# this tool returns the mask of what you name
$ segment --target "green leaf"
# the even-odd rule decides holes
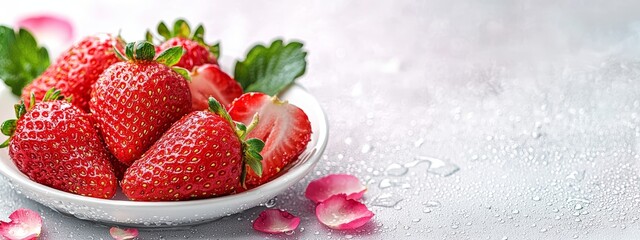
[[[241,141],[245,135],[247,128],[243,123],[237,122],[236,123],[236,131],[237,135],[240,137]]]
[[[268,48],[262,45],[258,45],[252,48],[246,56],[245,60],[236,62],[234,77],[241,85],[246,92],[262,92],[272,96],[276,95],[305,73],[306,65],[307,64],[305,59],[307,52],[303,50],[303,44],[299,42],[294,42],[284,45],[282,40],[275,40]]]
[[[148,29],[145,35],[145,40],[149,42],[153,42],[153,36],[152,34]]]
[[[4,148],[8,147],[11,139],[11,137],[9,137],[6,141],[1,144],[0,143],[0,148]]]
[[[114,46],[113,49],[116,56],[118,58],[122,61],[126,61],[128,60],[117,47]]]
[[[188,81],[192,80],[191,79],[191,77],[189,71],[184,68],[179,67],[175,66],[171,68],[179,74]]]
[[[164,22],[161,22],[158,26],[157,28],[158,34],[162,36],[163,37],[165,41],[171,38],[172,36],[171,32],[170,31]]]
[[[264,158],[260,155],[261,154],[257,152],[251,149],[246,152],[248,153],[246,153],[249,158],[255,160],[260,161]]]
[[[43,102],[50,101],[59,100],[64,98],[65,97],[61,96],[61,91],[54,88],[50,88],[45,94],[42,100]]]
[[[22,101],[19,103],[14,105],[14,109],[16,118],[19,119],[26,113],[26,107],[23,101]]]
[[[203,25],[198,25],[198,26],[194,32],[192,38],[192,39],[201,43],[204,44],[204,29]]]
[[[157,62],[168,66],[172,66],[178,63],[185,52],[185,50],[180,46],[174,46],[160,53],[156,59]]]
[[[213,45],[209,46],[209,52],[211,52],[218,60],[221,53],[220,52],[220,42],[217,43]]]
[[[189,38],[190,36],[190,28],[187,22],[183,19],[179,19],[174,23],[173,36],[176,36],[185,38]]]
[[[259,153],[261,152],[265,145],[265,143],[261,140],[257,138],[253,138],[251,139],[245,141],[247,142],[245,142],[249,147],[250,150],[253,150]],[[262,159],[262,157],[259,158]]]
[[[152,43],[145,41],[139,41],[135,43],[135,47],[134,51],[136,60],[147,60],[149,61],[154,59],[155,55],[155,47]]]
[[[126,56],[129,60],[133,60],[135,59],[134,54],[135,42],[130,42],[126,44],[125,48],[125,52]]]
[[[16,33],[13,28],[5,26],[0,26],[0,77],[6,85],[10,87],[13,94],[20,97],[23,88],[34,79],[47,69],[50,63],[47,50],[43,47],[39,46],[34,37],[26,29],[21,29]]]
[[[233,121],[228,113],[224,107],[213,97],[209,97],[208,101],[209,109],[212,112],[218,115],[224,119],[235,129],[235,122]]]
[[[17,120],[16,119],[12,119],[4,121],[0,127],[2,134],[4,134],[6,136],[12,136],[15,131],[16,127],[16,124]]]
[[[247,159],[246,163],[254,172],[257,175],[261,177],[262,175],[262,165],[261,161],[254,159]]]

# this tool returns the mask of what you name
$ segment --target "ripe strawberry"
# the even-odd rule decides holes
[[[187,22],[179,18],[174,24],[174,27],[171,32],[166,25],[162,22],[157,26],[158,34],[164,38],[162,43],[158,46],[161,51],[176,46],[180,46],[187,52],[176,65],[177,66],[187,69],[190,71],[195,67],[205,64],[213,64],[217,65],[217,58],[219,55],[219,44],[211,45],[206,44],[203,39],[204,35],[204,27],[200,24],[192,34],[189,26]],[[147,41],[152,42],[153,38],[152,34],[148,30],[146,37]]]
[[[130,200],[147,201],[173,201],[206,198],[230,194],[237,190],[243,181],[246,174],[245,166],[248,165],[259,174],[261,170],[259,153],[264,145],[262,141],[255,139],[245,140],[247,129],[244,125],[236,125],[221,105],[214,98],[210,98],[210,106],[209,111],[196,111],[187,115],[177,122],[138,160],[127,170],[121,184],[124,193]],[[252,128],[251,124],[248,129]]]
[[[217,65],[209,64],[204,64],[204,65],[197,67],[190,73],[191,79],[189,85],[192,97],[192,110],[195,111],[208,109],[208,98],[213,97],[226,107],[230,106],[234,99],[242,95],[243,91],[239,83],[221,70]]]
[[[59,90],[66,96],[70,98],[72,103],[86,112],[89,112],[89,104],[91,87],[96,81],[101,73],[112,64],[119,60],[114,53],[114,46],[120,47],[121,40],[117,37],[106,34],[99,34],[101,35],[89,36],[77,43],[59,57],[56,62],[47,68],[45,72],[24,88],[22,92],[22,99],[28,103],[31,93],[35,94],[36,99],[40,100],[49,89],[54,88]]]
[[[264,93],[245,93],[239,98],[234,101],[229,111],[229,113],[233,120],[246,124],[250,122],[253,115],[257,113],[260,117],[260,121],[254,129],[249,133],[247,137],[260,139],[265,142],[265,146],[261,153],[264,159],[262,162],[263,167],[262,176],[259,176],[252,171],[248,171],[247,184],[250,187],[258,186],[272,179],[289,164],[296,160],[299,155],[306,149],[306,146],[310,140],[311,130],[311,126],[307,116],[304,111],[294,105],[281,101],[275,97],[270,97]]]
[[[113,64],[103,72],[94,86],[90,103],[90,109],[108,148],[118,160],[128,165],[138,158],[176,121],[191,110],[191,96],[184,75],[189,76],[185,69],[174,69],[170,67],[178,61],[183,51],[180,47],[168,49],[161,53],[154,61],[155,47],[147,41],[126,44],[126,59],[120,52],[116,53],[126,61]]]
[[[114,194],[116,189],[116,178],[109,160],[110,154],[103,144],[97,131],[93,126],[88,114],[66,101],[60,100],[60,92],[53,89],[46,93],[41,103],[35,103],[35,99],[31,98],[28,109],[23,103],[15,105],[17,120],[8,120],[2,124],[2,133],[10,137],[1,147],[9,146],[9,154],[19,170],[34,181],[60,190],[85,196],[110,199]]]

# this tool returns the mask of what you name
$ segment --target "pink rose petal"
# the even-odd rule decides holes
[[[294,216],[286,211],[282,210],[274,209],[267,209],[259,214],[258,218],[253,222],[253,228],[258,231],[268,233],[281,233],[295,230],[299,226],[300,218]]]
[[[40,215],[36,212],[32,210],[28,209],[21,208],[13,212],[9,217],[10,221],[8,222],[0,221],[0,235],[7,239],[12,240],[20,240],[35,239],[40,235],[42,226],[42,219]]]
[[[26,28],[35,35],[39,41],[50,38],[58,39],[59,41],[67,43],[73,39],[73,28],[71,24],[68,20],[55,16],[42,14],[44,15],[35,15],[21,19],[17,24],[18,27]]]
[[[110,235],[116,240],[130,240],[135,238],[139,235],[139,231],[138,230],[134,228],[128,229],[121,229],[117,227],[112,227],[110,230]]]
[[[346,194],[347,199],[359,200],[367,189],[355,176],[344,174],[332,174],[316,180],[312,181],[308,186],[305,193],[305,196],[316,203],[322,202],[334,195],[339,194]]]
[[[362,226],[370,220],[375,215],[370,211],[369,211],[365,205],[357,201],[350,199],[344,194],[333,195],[333,196],[317,205],[316,210],[316,216],[320,222],[330,228],[342,230],[350,229],[354,229]]]

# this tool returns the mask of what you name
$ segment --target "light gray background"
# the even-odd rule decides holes
[[[0,24],[13,24],[20,16],[44,12],[59,13],[74,21],[78,36],[100,32],[121,32],[127,40],[142,38],[145,29],[162,20],[172,21],[178,16],[206,24],[208,40],[222,39],[222,64],[227,70],[254,42],[265,42],[279,36],[303,40],[309,53],[307,73],[299,82],[318,98],[329,116],[331,137],[322,161],[313,174],[278,197],[275,207],[286,209],[302,218],[300,228],[291,235],[267,235],[252,231],[251,222],[264,207],[260,207],[211,223],[191,228],[166,231],[141,231],[140,239],[291,238],[324,239],[637,239],[640,234],[640,181],[639,175],[640,128],[640,5],[629,1],[306,1],[190,1],[29,1],[23,0],[4,4],[0,11]],[[352,231],[331,231],[315,221],[312,203],[304,198],[303,192],[309,181],[330,173],[350,173],[358,176],[369,188],[364,200],[377,216],[363,228]],[[38,210],[44,217],[43,239],[109,239],[108,227],[63,216],[18,195],[0,180],[0,216],[4,217],[20,206]],[[451,165],[441,166],[425,163],[405,169],[401,166],[419,159],[435,159]]]

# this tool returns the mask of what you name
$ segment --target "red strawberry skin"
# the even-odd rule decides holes
[[[20,171],[34,181],[60,190],[85,196],[109,199],[114,195],[117,183],[112,167],[109,161],[110,154],[103,144],[98,133],[90,121],[89,115],[66,101],[39,102],[19,120],[9,146],[9,154]]]
[[[119,43],[116,37],[106,34],[89,36],[74,45],[60,56],[55,63],[50,66],[44,73],[23,89],[22,98],[25,102],[29,102],[30,94],[35,94],[35,99],[41,100],[48,90],[54,87],[62,92],[65,97],[71,97],[73,104],[79,107],[87,113],[89,110],[89,106],[91,87],[97,80],[100,74],[108,67],[112,64],[119,61],[112,49]]]
[[[162,51],[172,47],[177,46],[182,46],[186,52],[175,66],[181,67],[191,71],[194,67],[199,66],[205,64],[217,64],[217,59],[207,48],[196,41],[180,37],[174,37],[161,44],[159,47]]]
[[[206,198],[225,195],[232,193],[239,187],[242,164],[242,148],[240,140],[228,122],[219,116],[208,111],[196,111],[185,116],[177,122],[138,160],[127,170],[121,184],[124,193],[129,199],[139,201],[173,201]]]
[[[208,107],[208,98],[213,97],[226,107],[230,106],[234,99],[242,95],[243,91],[239,83],[221,70],[217,65],[209,64],[205,64],[197,67],[190,73],[191,77],[189,84],[192,97],[192,111],[206,110]]]
[[[249,125],[255,113],[259,113],[259,121],[256,127],[248,134],[247,138],[257,138],[265,142],[265,146],[261,153],[262,157],[263,171],[261,177],[257,176],[249,167],[246,182],[247,187],[254,187],[265,183],[277,176],[280,171],[284,169],[291,163],[296,160],[301,153],[305,150],[310,138],[312,132],[311,125],[307,116],[302,109],[286,102],[281,102],[275,98],[262,93],[246,93],[234,101],[229,111],[229,113],[233,120]]]
[[[191,96],[185,79],[166,65],[151,61],[131,62],[117,62],[104,71],[94,86],[90,103],[91,112],[108,148],[118,160],[128,166],[141,156],[172,124],[191,110]]]

